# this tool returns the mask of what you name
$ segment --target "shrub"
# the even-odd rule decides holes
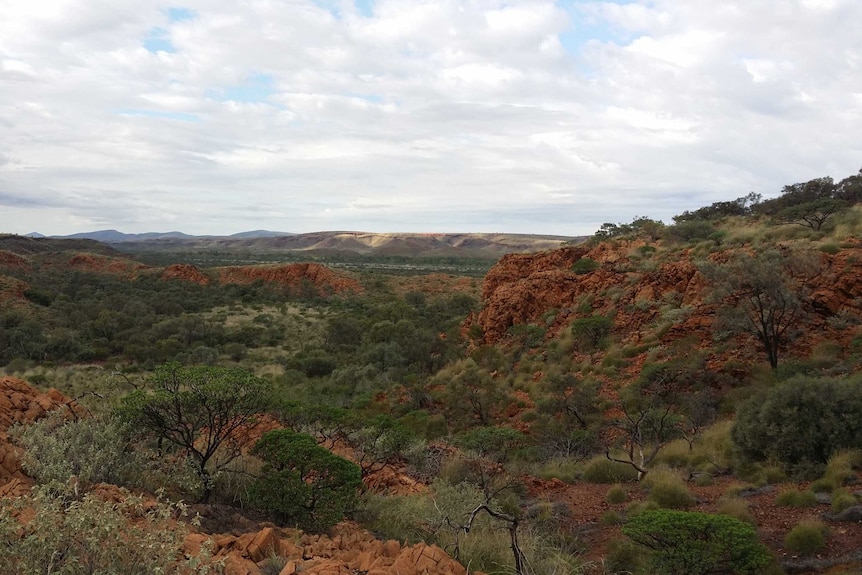
[[[630,465],[612,461],[603,456],[596,456],[590,460],[585,464],[582,476],[583,480],[590,483],[609,484],[637,481],[638,477],[637,471]]]
[[[816,497],[814,493],[810,491],[787,490],[778,494],[775,499],[775,504],[780,506],[795,507],[797,508],[813,506],[816,502]]]
[[[692,512],[660,510],[645,512],[630,520],[622,529],[623,533],[637,543],[651,550],[651,559],[655,572],[670,575],[702,575],[715,572],[758,573],[772,560],[768,551],[758,540],[754,526],[731,517]]]
[[[751,399],[740,408],[732,432],[732,438],[745,459],[757,461],[771,460],[779,461],[794,472],[810,472],[812,468],[823,467],[836,450],[862,448],[862,386],[854,381],[828,380],[799,377],[771,389],[766,393]]]
[[[801,555],[811,555],[821,550],[825,546],[826,528],[822,522],[815,520],[807,520],[799,523],[785,536],[784,544],[787,549]]]
[[[273,513],[281,519],[297,525],[306,530],[318,531],[327,530],[341,519],[346,511],[355,505],[358,491],[361,485],[361,469],[355,464],[317,445],[312,437],[285,429],[280,429],[265,433],[250,452],[265,462],[261,476],[249,487],[249,500],[251,505],[265,511]]]
[[[82,483],[89,484],[102,482],[121,485],[135,482],[134,478],[141,469],[141,461],[136,452],[130,451],[117,423],[93,418],[67,420],[58,414],[24,427],[15,428],[12,433],[17,436],[23,449],[21,465],[39,483],[59,482],[66,483],[72,475]]]
[[[79,498],[44,487],[39,487],[21,498],[0,500],[0,555],[3,559],[2,573],[60,573],[72,575],[95,573],[103,575],[144,575],[173,572],[185,531],[172,517],[183,512],[181,507],[158,503],[154,505],[124,492],[121,502],[105,501],[90,493]],[[209,573],[205,558],[198,556],[184,566],[193,568],[195,573]],[[16,517],[24,511],[31,518],[24,525]]]

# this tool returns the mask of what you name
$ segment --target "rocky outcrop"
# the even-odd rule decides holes
[[[828,316],[836,315],[842,312],[857,312],[862,305],[859,299],[862,295],[862,247],[861,248],[844,249],[834,255],[823,255],[822,260],[823,270],[818,279],[818,286],[812,294],[813,305],[818,312]]]
[[[161,279],[167,281],[175,280],[184,281],[201,285],[208,285],[210,282],[210,278],[202,273],[197,267],[187,264],[173,264],[164,269],[161,275]]]
[[[25,381],[10,377],[0,377],[0,493],[17,493],[15,486],[26,482],[27,478],[20,468],[18,448],[11,443],[7,434],[8,429],[14,425],[33,422],[45,416],[48,412],[62,407],[70,401],[57,391],[52,389],[47,393],[42,393],[29,386]]]
[[[218,269],[219,281],[223,284],[248,284],[258,281],[282,285],[292,293],[299,294],[306,290],[312,290],[318,295],[327,295],[351,291],[356,292],[362,291],[358,282],[348,277],[341,275],[322,265],[311,263],[300,263],[287,265],[226,267]]]
[[[535,324],[547,328],[549,337],[554,337],[578,318],[598,314],[613,317],[614,340],[622,346],[659,345],[666,347],[679,340],[686,341],[686,349],[714,349],[712,328],[717,306],[708,300],[709,286],[688,251],[679,251],[671,256],[654,254],[654,250],[643,242],[603,242],[592,248],[585,246],[570,247],[536,254],[504,256],[488,273],[483,286],[483,309],[465,322],[464,332],[475,339],[480,333],[485,343],[493,344],[506,340],[510,328],[517,324]],[[806,284],[806,301],[815,313],[806,318],[799,337],[790,342],[788,352],[804,356],[826,339],[847,344],[855,334],[854,327],[862,318],[862,246],[846,244],[835,255],[819,254],[820,271],[799,270],[800,281]],[[761,357],[760,345],[751,334],[737,334],[737,344],[709,360],[714,367],[730,360],[746,364]],[[733,255],[730,250],[711,254],[709,260],[724,261]],[[586,258],[593,260],[592,266],[576,266],[577,261]],[[630,360],[637,365],[640,354]],[[586,272],[577,273],[579,267]]]
[[[115,275],[128,278],[133,278],[150,267],[126,258],[105,256],[88,253],[78,253],[71,257],[66,264],[73,269],[93,273],[102,273]]]
[[[268,527],[259,531],[238,536],[191,534],[185,539],[184,550],[189,556],[196,553],[205,545],[209,545],[215,559],[224,561],[225,573],[229,575],[258,575],[276,559],[283,564],[279,575],[293,575],[300,572],[306,575],[352,575],[360,572],[369,575],[467,575],[466,569],[437,546],[422,543],[403,547],[397,540],[381,541],[352,523],[344,522],[335,527],[331,535],[312,535],[293,530]]]
[[[12,252],[0,250],[0,268],[3,268],[19,270],[27,270],[31,269],[31,265],[28,260]]]
[[[27,305],[27,301],[24,295],[29,286],[25,282],[9,276],[0,275],[0,309],[7,307],[22,307]]]

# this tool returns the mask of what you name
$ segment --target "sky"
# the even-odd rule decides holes
[[[0,232],[58,235],[111,228],[130,233],[151,231],[225,235],[257,228],[296,233],[329,230],[385,232],[502,232],[571,235],[593,234],[603,222],[621,223],[642,215],[669,222],[676,213],[755,192],[776,197],[784,185],[829,175],[839,180],[862,169],[862,3],[858,0],[636,0],[629,2],[513,0],[4,0],[0,28]]]

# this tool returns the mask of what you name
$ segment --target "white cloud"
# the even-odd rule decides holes
[[[501,230],[579,234],[593,232],[600,223],[647,215],[660,218],[752,191],[776,194],[784,184],[828,174],[841,178],[862,166],[862,73],[862,39],[857,31],[862,5],[854,0],[731,2],[656,0],[625,3],[530,0],[376,0],[370,17],[359,12],[352,1],[282,0],[235,4],[226,0],[153,1],[144,6],[131,0],[10,0],[0,26],[0,231],[66,233],[107,226],[133,232],[181,226],[188,233],[230,233],[246,229]],[[580,48],[559,38],[573,29],[584,35]],[[156,30],[165,51],[145,46]],[[187,8],[189,18],[172,18],[170,8]]]

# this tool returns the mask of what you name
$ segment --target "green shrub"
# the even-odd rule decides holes
[[[618,504],[625,503],[628,499],[628,495],[625,489],[620,485],[613,485],[607,492],[605,499],[607,503],[612,504]]]
[[[814,493],[810,491],[787,490],[778,494],[775,498],[775,504],[779,506],[795,507],[797,508],[814,506],[816,503],[816,497]]]
[[[581,258],[573,264],[571,268],[573,272],[579,275],[583,275],[592,272],[599,268],[599,263],[594,260],[590,258]]]
[[[811,555],[816,553],[825,547],[826,532],[827,532],[825,525],[821,522],[816,520],[807,520],[799,523],[785,536],[784,544],[787,549],[801,555]]]
[[[342,519],[344,513],[355,505],[362,475],[359,466],[317,445],[312,437],[285,429],[280,429],[265,433],[250,452],[265,462],[261,475],[249,488],[249,501],[252,506],[274,514],[284,521],[297,525],[306,530],[324,531]]]
[[[582,479],[589,483],[610,484],[636,481],[638,478],[638,472],[630,465],[612,461],[603,456],[597,456],[586,462],[582,475]]]
[[[651,551],[651,561],[654,572],[670,575],[703,575],[710,573],[730,572],[744,574],[761,573],[763,568],[771,562],[770,552],[758,541],[755,529],[752,525],[727,516],[681,511],[659,510],[645,512],[630,520],[622,529],[625,535]]]

